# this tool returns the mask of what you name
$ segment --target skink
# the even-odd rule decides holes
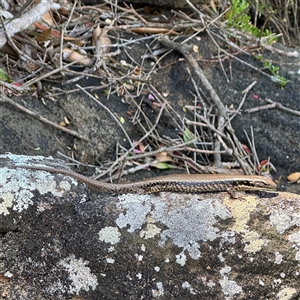
[[[194,175],[182,174],[170,175],[152,178],[132,183],[119,184],[107,183],[96,180],[70,170],[64,169],[57,169],[52,167],[36,166],[14,166],[18,168],[30,169],[66,175],[101,191],[105,192],[122,194],[125,193],[136,193],[143,194],[163,192],[201,193],[206,192],[218,192],[227,191],[232,197],[235,191],[269,191],[276,190],[276,184],[271,179],[261,176],[235,175],[213,174],[192,174]]]

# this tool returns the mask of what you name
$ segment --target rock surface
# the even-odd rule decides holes
[[[10,154],[0,156],[1,179],[0,190],[1,261],[0,266],[0,299],[151,299],[155,298],[170,299],[298,299],[300,292],[300,195],[285,193],[275,193],[241,194],[242,199],[231,199],[227,193],[187,194],[163,193],[156,195],[110,195],[91,190],[70,177],[46,172],[12,168],[14,165],[37,164],[61,166],[62,162],[51,158],[18,156]]]

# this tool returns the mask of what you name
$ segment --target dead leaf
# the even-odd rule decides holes
[[[159,162],[166,162],[173,161],[173,160],[168,154],[165,150],[164,152],[162,152],[156,155],[156,160]]]
[[[292,182],[296,182],[300,183],[300,172],[295,172],[293,173],[292,173],[288,176],[287,177],[288,180]]]
[[[34,25],[37,29],[39,29],[43,31],[45,31],[49,29],[49,27],[46,26],[38,22],[35,22]],[[55,30],[54,30],[50,28],[52,37],[60,37],[61,35],[59,31]]]
[[[50,26],[53,26],[54,24],[54,23],[53,19],[52,14],[51,15],[48,11],[41,19],[47,24]]]
[[[141,75],[142,71],[142,67],[141,66],[137,66],[137,68],[136,66],[133,72],[134,75]]]
[[[245,152],[249,155],[250,155],[251,151],[247,145],[243,144],[242,143],[242,147]]]
[[[40,35],[44,34],[45,31],[50,30],[50,36],[53,38],[59,38],[61,37],[61,33],[58,31],[48,27],[38,22],[35,22],[34,24],[36,28],[41,30],[44,32]],[[64,35],[64,37],[63,37],[65,41],[74,41],[74,43],[75,43],[82,46],[84,44],[85,44],[84,40],[82,41],[74,37],[71,37]]]
[[[27,61],[26,63],[26,67],[29,72],[31,72],[37,70],[40,66],[39,64],[35,64],[34,62]]]
[[[99,36],[100,38],[101,30],[99,23],[98,25],[94,30],[92,36],[92,45],[95,46],[96,46],[96,43]]]
[[[58,123],[59,126],[66,127],[67,124],[63,121],[62,121]]]
[[[144,144],[143,143],[139,143],[138,147],[141,153],[144,153],[145,152],[145,148],[146,148]]]
[[[93,32],[92,41],[92,43],[95,47],[95,55],[96,57],[100,57],[104,55],[103,54],[109,53],[110,49],[109,45],[111,44],[111,40],[107,37],[107,34],[108,30],[104,28],[105,29],[101,29],[99,25],[98,23],[98,25]],[[107,47],[104,46],[107,45]]]
[[[47,29],[43,31],[44,32],[38,34],[36,37],[36,41],[40,43],[48,40],[51,38],[51,33],[52,29],[50,28]]]
[[[91,59],[84,55],[80,53],[75,51],[68,48],[65,48],[62,50],[63,58],[73,62],[74,61],[76,61],[81,64],[85,65],[89,65]]]
[[[65,124],[69,125],[70,123],[70,122],[66,116],[65,115],[64,120]]]

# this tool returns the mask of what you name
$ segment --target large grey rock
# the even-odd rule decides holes
[[[0,263],[0,294],[3,299],[168,299],[298,299],[300,293],[300,195],[283,193],[240,194],[241,199],[231,199],[227,193],[187,194],[163,193],[155,195],[110,195],[91,190],[73,179],[62,175],[45,172],[11,168],[15,165],[28,163],[61,166],[61,162],[50,158],[18,156],[7,154],[0,157],[1,180],[0,185],[0,228],[1,232]]]

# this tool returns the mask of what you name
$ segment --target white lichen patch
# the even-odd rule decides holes
[[[136,253],[134,255],[137,261],[140,261],[138,262],[142,261],[144,256]]]
[[[229,274],[230,274],[232,269],[230,266],[226,265],[219,271],[221,278],[219,281],[220,286],[221,285],[224,296],[225,294],[225,299],[232,299],[232,298],[234,295],[242,293],[242,287],[239,285],[234,281],[229,279]]]
[[[265,286],[265,283],[261,280],[259,280],[259,285],[264,286]]]
[[[182,288],[187,289],[189,290],[192,295],[196,295],[197,293],[193,287],[191,286],[189,282],[186,281],[182,283]]]
[[[25,165],[32,162],[32,157],[24,155],[17,155],[10,153],[6,153],[1,155],[1,158],[6,159],[12,160],[14,164],[23,165]],[[34,156],[34,160],[43,162],[44,161],[49,161],[49,162],[53,161],[53,157],[50,156],[46,158],[44,156],[40,156],[36,155],[38,156]]]
[[[161,245],[164,245],[167,240],[171,239],[176,246],[181,247],[188,252],[191,258],[197,259],[201,256],[200,247],[201,241],[212,241],[222,236],[216,225],[217,223],[217,217],[224,220],[231,217],[231,215],[227,208],[217,200],[199,200],[197,195],[190,195],[184,198],[181,194],[173,194],[161,193],[159,197],[153,197],[152,202],[154,209],[151,214],[155,219],[168,227],[168,229],[162,231],[161,238]]]
[[[296,232],[292,234],[290,234],[288,238],[289,240],[290,241],[294,243],[299,247],[300,247],[300,231],[299,231],[297,232]]]
[[[164,289],[163,284],[162,282],[158,282],[156,283],[157,289],[158,290],[154,290],[153,288],[152,292],[152,296],[155,298],[161,297],[164,296]]]
[[[273,254],[275,254],[275,261],[273,261],[277,264],[281,264],[281,263],[283,259],[283,255],[281,254],[277,251]]]
[[[176,263],[181,264],[179,265],[184,266],[186,262],[187,258],[185,254],[184,255],[184,251],[182,252],[174,257],[176,257]]]
[[[11,208],[16,211],[20,212],[27,209],[30,205],[34,205],[32,199],[34,195],[32,192],[36,190],[42,195],[46,194],[50,192],[55,196],[59,197],[63,196],[64,192],[70,190],[71,186],[69,182],[64,180],[61,181],[58,189],[56,183],[54,179],[55,177],[54,175],[47,172],[22,169],[21,168],[11,169],[5,167],[1,169],[1,195],[0,195],[3,200],[0,205],[0,214],[8,214],[8,209]],[[75,180],[72,181],[76,184]]]
[[[209,240],[211,241],[219,237],[221,237],[228,242],[233,242],[231,234],[220,233],[218,228],[213,225],[217,224],[217,218],[225,219],[232,217],[227,208],[217,200],[199,200],[197,195],[190,195],[162,193],[158,196],[154,195],[133,195],[131,194],[119,196],[120,201],[118,204],[118,208],[126,211],[121,213],[115,223],[121,228],[128,227],[129,233],[139,229],[140,236],[148,239],[153,237],[161,232],[161,245],[162,247],[169,238],[177,246],[182,248],[182,253],[177,257],[176,261],[180,264],[185,263],[184,252],[186,249],[192,259],[198,259],[200,256],[200,242]],[[168,228],[164,230],[160,229],[153,222],[162,224]],[[142,225],[146,223],[146,227]],[[230,237],[228,241],[226,237]]]
[[[5,272],[4,276],[8,278],[12,278],[14,276],[10,271],[6,271],[8,272]]]
[[[145,221],[146,216],[151,210],[151,195],[144,195],[126,194],[119,196],[120,202],[117,206],[118,208],[126,210],[126,213],[121,213],[117,219],[116,224],[121,228],[129,226],[128,232],[133,232],[136,230],[141,228]]]
[[[210,279],[207,283],[207,286],[211,288],[212,288],[217,285],[211,280]]]
[[[112,245],[117,244],[120,240],[121,235],[117,227],[114,227],[109,226],[102,228],[99,232],[99,240],[102,241],[103,241]]]
[[[229,274],[231,271],[231,267],[227,265],[224,266],[224,267],[219,270],[221,271],[219,271],[222,276],[226,275],[224,274]]]
[[[28,209],[29,205],[33,205],[33,203],[32,199],[33,195],[30,191],[26,190],[22,190],[15,196],[14,201],[15,203],[13,207],[13,210],[20,212],[21,212],[24,210]]]
[[[297,250],[295,257],[296,260],[300,261],[300,231],[297,232],[292,234],[290,234],[288,238],[290,242],[294,243]]]
[[[107,251],[110,252],[114,252],[115,251],[115,247],[113,246],[111,246],[107,248]]]
[[[108,257],[107,256],[106,261],[108,264],[114,264],[115,263],[115,259]]]
[[[59,262],[58,265],[63,267],[67,270],[69,274],[69,278],[72,283],[67,290],[69,294],[74,294],[78,295],[82,289],[84,291],[89,291],[90,289],[95,290],[98,284],[96,275],[92,274],[90,268],[86,266],[88,262],[81,259],[76,259],[74,255],[71,256]]]
[[[226,276],[224,276],[220,281],[219,279],[219,284],[221,285],[223,293],[226,297],[229,297],[229,299],[233,299],[232,297],[237,294],[239,294],[243,292],[242,287],[238,285],[235,281],[231,280]]]
[[[275,207],[273,206],[269,208],[270,212],[271,212],[270,217],[270,222],[272,226],[276,228],[278,233],[282,234],[287,230],[293,227],[300,227],[300,211],[299,206],[297,210],[297,206],[293,205],[288,205],[288,206],[284,208],[280,207]]]

